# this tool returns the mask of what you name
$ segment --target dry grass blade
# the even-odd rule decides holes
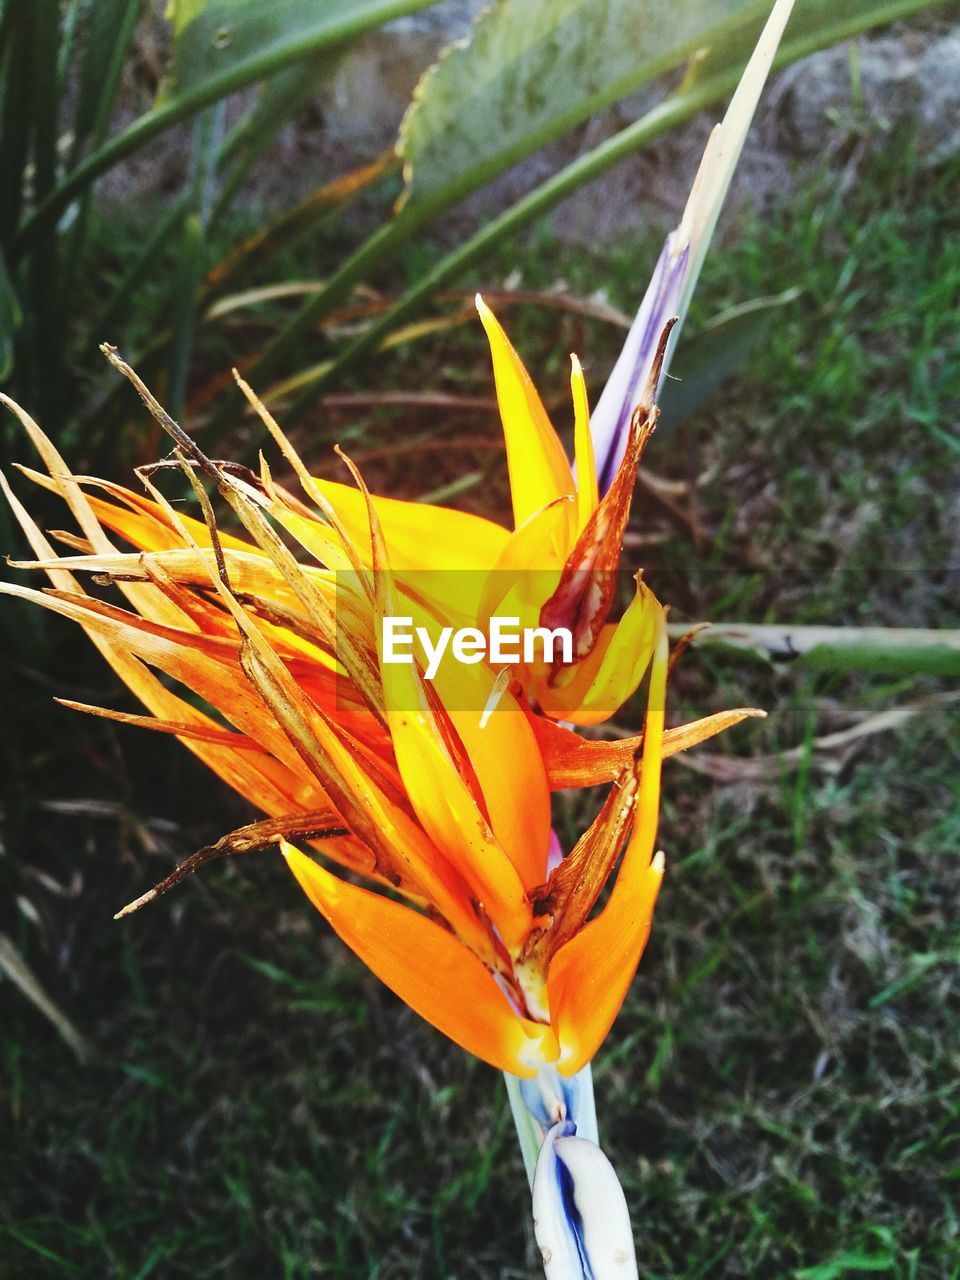
[[[816,767],[827,773],[838,772],[845,766],[854,750],[873,735],[899,729],[919,714],[960,704],[960,690],[951,690],[873,715],[846,729],[812,739],[808,744],[801,744],[780,753],[750,758],[730,757],[707,753],[681,757],[681,762],[695,771],[724,782],[768,782],[774,780],[787,768],[798,766],[810,755]]]
[[[90,1063],[96,1056],[96,1050],[92,1044],[57,1006],[45,991],[8,936],[0,933],[0,969],[45,1018],[52,1024],[81,1064]]]
[[[412,408],[449,411],[495,413],[499,410],[494,397],[464,395],[435,391],[391,391],[387,392],[338,392],[318,397],[317,404],[325,408]],[[480,441],[481,447],[502,448],[498,441]],[[451,447],[451,442],[430,442],[436,447]],[[369,456],[373,451],[367,450],[362,456],[357,454],[358,461]],[[395,451],[404,452],[404,445],[392,446]],[[424,446],[410,445],[406,449]]]

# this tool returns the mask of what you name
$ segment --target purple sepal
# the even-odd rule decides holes
[[[690,257],[690,242],[678,246],[675,230],[666,239],[651,280],[614,368],[591,416],[591,433],[593,440],[600,496],[609,489],[625,450],[631,415],[650,376],[660,336],[669,319],[677,313]],[[665,359],[658,388],[666,373],[667,363]]]
[[[520,1080],[520,1092],[527,1109],[545,1133],[558,1122],[569,1122],[573,1126],[571,1132],[576,1133],[577,1129],[581,1087],[579,1077],[563,1077],[554,1069],[543,1067],[535,1078]]]

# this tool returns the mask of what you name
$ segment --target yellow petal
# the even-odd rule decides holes
[[[525,940],[531,925],[530,905],[515,866],[500,846],[489,823],[456,766],[429,701],[423,680],[415,663],[385,662],[383,618],[401,613],[385,540],[373,503],[356,472],[363,496],[367,499],[374,574],[377,649],[388,720],[397,763],[409,800],[430,838],[458,868],[510,947],[518,947]],[[467,678],[474,668],[459,665],[457,673]]]
[[[292,534],[310,555],[326,568],[336,572],[350,572],[352,568],[349,556],[336,532],[329,526],[293,511],[280,502],[270,504],[269,510],[272,517]]]
[[[484,631],[495,612],[505,617],[520,616],[522,626],[536,626],[542,604],[554,592],[563,564],[563,557],[556,552],[558,542],[562,544],[568,527],[570,499],[566,497],[556,500],[527,518],[511,535],[490,570],[484,583],[477,616],[477,625]]]
[[[580,725],[598,724],[610,718],[637,688],[652,656],[657,630],[662,618],[662,609],[653,594],[638,580],[635,597],[618,623],[605,625],[598,642],[587,659],[571,669],[568,679],[556,682],[552,688],[545,680],[538,684],[536,694],[543,711],[552,718]]]
[[[599,494],[587,393],[582,367],[577,356],[573,354],[571,358],[571,386],[575,418],[575,446],[577,498],[578,533],[583,531],[599,502]]]
[[[492,521],[446,507],[374,496],[372,498],[391,556],[392,567],[398,573],[407,570],[486,570],[493,563],[509,536],[507,531]],[[371,563],[371,547],[366,507],[362,494],[351,486],[324,479],[316,479],[317,488],[336,510],[340,519],[367,562]]]
[[[559,497],[576,494],[576,488],[567,458],[529,375],[493,313],[478,294],[477,307],[490,344],[498,400],[505,438],[515,522],[518,527],[532,514]]]

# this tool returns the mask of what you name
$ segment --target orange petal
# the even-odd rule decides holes
[[[273,648],[221,576],[214,573],[210,579],[220,601],[232,616],[242,636],[238,662],[247,679],[350,830],[377,855],[377,871],[425,896],[480,956],[492,948],[490,936],[476,912],[458,872],[430,842],[405,809],[403,796],[389,794],[393,789],[370,754],[363,751],[306,698]],[[296,592],[307,591],[307,584],[301,581],[302,569],[279,539],[257,506],[235,491],[228,476],[219,475],[221,491],[258,543],[270,549],[271,556]],[[173,525],[191,545],[196,546],[174,508],[146,481]],[[203,503],[203,490],[193,473],[185,468],[187,477]]]
[[[661,855],[651,861],[657,831],[668,648],[665,626],[661,622],[652,669],[634,827],[614,886],[605,909],[557,952],[550,965],[547,984],[551,1018],[562,1049],[558,1066],[563,1075],[572,1075],[592,1059],[609,1030],[622,1003],[647,940],[655,901],[664,872]]]
[[[483,797],[492,828],[499,842],[516,868],[526,889],[544,879],[550,833],[550,798],[546,772],[527,718],[511,694],[505,693],[487,722],[482,725],[483,713],[473,708],[448,710],[449,717],[464,747]]]
[[[74,476],[73,480],[84,490],[89,487],[99,488],[115,497],[121,505],[87,494],[83,500],[101,524],[119,534],[138,549],[156,551],[183,547],[184,541],[165,518],[160,506],[144,496],[113,482],[86,476]],[[39,486],[52,492],[60,492],[60,487],[54,478],[21,465],[18,470]],[[209,547],[211,543],[209,534],[202,522],[184,515],[183,521],[200,547]],[[250,544],[226,532],[220,532],[222,547],[241,551],[254,551]]]
[[[359,751],[333,723],[307,703],[281,663],[241,608],[233,602],[246,641],[240,653],[243,670],[322,786],[348,827],[376,853],[378,871],[424,896],[481,956],[493,950],[488,932],[478,917],[459,872],[429,840],[404,807],[404,796],[391,796],[373,760]]]
[[[462,664],[449,656],[440,663],[428,694],[440,728],[458,770],[486,816],[499,845],[518,872],[524,887],[543,881],[549,834],[549,791],[543,765],[525,715],[514,695],[504,687],[496,698],[493,690],[500,673],[486,663]],[[415,626],[424,626],[436,640],[437,616],[405,600],[402,613],[412,615]],[[496,710],[485,718],[486,709],[495,702]],[[417,703],[409,699],[395,706],[413,706]]]
[[[642,735],[607,741],[586,738],[556,722],[531,713],[529,719],[546,771],[551,791],[592,786],[612,782],[632,760],[642,744]],[[749,718],[763,718],[767,713],[757,708],[737,708],[727,710],[666,730],[663,739],[663,759],[688,749]]]
[[[188,632],[178,633],[88,597],[38,591],[0,582],[0,593],[27,599],[79,623],[104,652],[130,689],[160,719],[185,720],[212,727],[213,722],[165,690],[135,659],[141,660],[179,681],[215,707],[252,740],[262,745],[271,755],[260,756],[184,740],[223,779],[267,813],[288,812],[297,807],[316,808],[322,793],[244,678],[236,658],[236,646]],[[114,661],[113,654],[123,654],[123,662]]]
[[[557,1050],[551,1028],[517,1015],[485,966],[447,931],[428,918],[392,900],[342,881],[284,842],[280,845],[290,868],[306,894],[345,943],[398,997],[461,1047],[495,1067],[527,1078],[534,1076],[539,1065],[555,1059]]]
[[[74,476],[53,443],[28,414],[7,397],[0,395],[0,402],[5,404],[15,413],[48,469],[50,477],[41,477],[32,472],[26,473],[47,487],[51,488],[63,498],[89,543],[92,551],[99,554],[109,553],[114,550],[78,478]],[[132,583],[120,585],[120,590],[143,617],[173,625],[181,625],[187,620],[182,611],[159,590],[151,586]],[[26,529],[21,507],[17,514],[21,524]],[[35,536],[30,534],[31,542],[36,547]]]
[[[458,770],[486,816],[499,845],[518,872],[524,887],[543,881],[549,833],[549,792],[544,768],[525,714],[513,694],[503,689],[493,714],[484,719],[499,674],[485,662],[472,665],[460,663],[448,655],[435,674],[428,697]],[[405,602],[401,613],[412,615],[415,625],[426,627],[435,640],[438,621],[434,615]],[[395,709],[418,706],[412,696],[395,701]],[[388,680],[399,669],[388,665],[383,673]]]
[[[182,738],[225,746],[235,750],[263,752],[264,748],[245,735],[228,730],[191,724],[183,721],[169,721],[150,716],[129,713],[58,697],[53,700],[69,709],[130,726],[143,728]]]
[[[479,295],[475,301],[490,344],[498,400],[505,440],[515,523],[517,528],[532,514],[562,496],[576,494],[576,488],[566,455],[528,373],[495,316]]]

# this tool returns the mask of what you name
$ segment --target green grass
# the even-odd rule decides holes
[[[174,744],[49,708],[52,692],[109,702],[119,691],[66,625],[25,636],[26,616],[14,609],[4,687],[4,823],[1,923],[56,1001],[98,1048],[98,1062],[80,1068],[51,1027],[8,983],[0,983],[0,1275],[11,1276],[446,1278],[534,1276],[526,1187],[499,1076],[449,1045],[384,990],[332,939],[278,863],[267,856],[212,868],[145,913],[115,925],[110,915],[187,852],[245,819],[245,809]],[[908,1280],[960,1277],[955,1175],[960,1161],[960,929],[960,719],[945,709],[868,743],[829,773],[815,760],[764,783],[720,784],[670,765],[661,837],[669,867],[650,945],[621,1018],[595,1065],[602,1134],[631,1204],[642,1274],[652,1280],[734,1277],[836,1280],[865,1271]],[[957,626],[956,414],[960,393],[957,171],[923,176],[903,152],[876,157],[846,194],[825,179],[728,234],[706,270],[694,322],[744,298],[800,285],[803,298],[773,323],[745,373],[696,424],[658,430],[647,460],[661,474],[698,475],[699,552],[651,504],[638,500],[634,527],[669,535],[645,557],[648,579],[680,616]],[[928,693],[935,683],[804,676],[705,654],[687,657],[673,695],[677,714],[751,700],[773,712],[766,724],[734,731],[725,749],[740,755],[791,747],[863,713]],[[496,429],[487,419],[448,423],[385,410],[354,421],[317,421],[310,444],[336,433],[364,449],[425,428],[461,442],[425,476],[396,458],[370,464],[380,487],[442,484],[471,462],[470,439]],[[578,345],[593,371],[607,368],[618,338],[602,326],[516,308],[509,327],[550,398],[563,396],[567,351]],[[606,256],[562,250],[542,235],[523,254],[524,285],[549,286],[562,259],[570,289],[632,302],[651,255],[629,244]],[[490,391],[478,335],[458,330],[384,360],[374,385]],[[557,819],[568,840],[584,822],[589,800],[564,796]],[[50,812],[45,802],[78,797],[110,802],[109,814]],[[485,486],[460,498],[467,505],[503,499],[503,469],[494,461]]]

